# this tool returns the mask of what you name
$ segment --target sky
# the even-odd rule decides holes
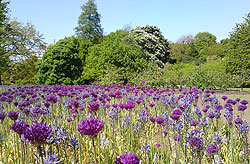
[[[237,23],[242,23],[247,14],[250,12],[250,0],[96,0],[97,7],[98,11],[101,15],[101,24],[104,30],[104,34],[107,35],[111,32],[121,29],[126,25],[130,25],[134,28],[138,26],[150,25],[157,26],[161,31],[164,37],[171,42],[176,42],[181,36],[188,35],[195,35],[200,32],[209,32],[217,37],[217,43],[221,40],[229,37],[230,32],[232,32]],[[66,37],[70,37],[76,33],[74,29],[77,25],[78,19],[82,11],[80,7],[88,1],[86,0],[10,0],[9,9],[11,18],[15,18],[22,23],[31,22],[40,33],[44,35],[45,42],[51,44]]]

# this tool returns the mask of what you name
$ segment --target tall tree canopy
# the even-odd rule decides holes
[[[39,61],[37,66],[38,72],[36,77],[37,79],[37,83],[42,84],[76,84],[79,82],[82,71],[82,62],[79,57],[79,40],[74,37],[70,37],[72,38],[67,38],[60,40],[54,45],[49,46],[43,55],[42,59]]]
[[[100,20],[101,16],[97,11],[97,5],[96,5],[94,0],[88,0],[88,2],[81,7],[82,11],[82,12],[78,19],[78,25],[75,29],[76,33],[76,35],[83,39],[87,40],[90,39],[94,39],[96,42],[103,34],[103,30],[101,26]]]
[[[129,32],[121,30],[118,31],[111,33],[105,37],[102,43],[93,46],[89,48],[89,52],[85,62],[82,78],[84,80],[87,82],[91,82],[99,80],[105,77],[109,70],[107,69],[112,69],[115,73],[120,75],[120,81],[123,81],[123,83],[126,83],[131,74],[139,71],[147,65],[144,53],[137,47],[133,40],[129,35]]]
[[[160,29],[155,26],[151,26],[147,25],[146,26],[140,27],[136,27],[136,28],[132,30],[131,34],[134,38],[137,43],[146,55],[148,59],[148,60],[156,62],[159,65],[157,66],[163,67],[166,62],[170,61],[169,44],[167,40],[161,33]]]
[[[227,54],[226,59],[227,63],[226,65],[227,71],[233,74],[238,75],[239,75],[242,80],[240,85],[242,86],[242,87],[248,83],[249,83],[250,77],[250,26],[250,12],[246,17],[243,23],[239,24],[236,24],[236,26],[233,30],[230,35],[230,39],[227,42]]]

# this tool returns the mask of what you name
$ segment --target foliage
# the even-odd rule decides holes
[[[82,12],[78,19],[78,25],[75,29],[76,33],[77,36],[85,40],[92,39],[97,42],[100,37],[102,37],[103,33],[103,30],[101,26],[100,21],[101,16],[97,11],[97,6],[94,1],[95,0],[88,0],[88,2],[81,7],[82,11]]]
[[[156,62],[159,67],[163,68],[165,63],[171,61],[169,50],[169,44],[167,40],[161,33],[160,29],[155,26],[151,26],[147,25],[141,27],[139,26],[134,29],[131,31],[131,35],[135,40],[142,50],[146,55],[147,56],[147,60],[150,61]]]
[[[37,73],[36,66],[37,60],[38,62],[38,57],[34,56],[31,57],[24,60],[20,60],[19,62],[13,63],[10,64],[10,67],[7,72],[3,73],[3,80],[5,83],[6,84],[17,84],[21,85],[28,84],[35,84],[35,76]]]
[[[249,61],[250,56],[250,12],[246,17],[244,22],[240,24],[237,24],[233,31],[231,32],[230,37],[230,38],[227,45],[226,68],[229,73],[239,76],[240,79],[242,79],[239,85],[242,87],[250,83],[250,59]]]
[[[49,46],[47,50],[45,52],[42,58],[39,62],[37,66],[38,72],[36,77],[37,79],[37,83],[42,84],[75,84],[79,82],[82,71],[82,61],[80,60],[79,53],[79,41],[74,37],[70,37],[72,38],[67,38],[60,40],[54,45]]]
[[[188,54],[189,45],[187,44],[176,43],[172,43],[170,46],[170,56],[174,59],[175,59],[178,64],[180,62],[187,63],[193,60],[193,57],[189,55]]]
[[[82,79],[87,82],[91,82],[95,81],[99,79],[103,79],[109,68],[113,69],[118,74],[122,77],[123,83],[127,83],[128,78],[131,74],[139,71],[146,66],[146,60],[144,59],[144,55],[142,51],[135,45],[132,38],[128,35],[129,33],[123,30],[119,30],[106,36],[102,43],[95,45],[89,48],[89,53],[86,59],[83,72]]]

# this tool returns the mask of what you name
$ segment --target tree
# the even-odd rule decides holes
[[[92,39],[97,42],[99,38],[103,36],[103,30],[101,26],[100,20],[101,16],[97,11],[97,6],[94,1],[95,0],[88,0],[88,2],[81,7],[82,11],[82,12],[78,19],[78,25],[75,29],[76,33],[76,35],[85,40]]]
[[[9,30],[10,32],[10,26],[8,22],[8,16],[9,8],[8,10],[7,5],[10,3],[8,2],[2,2],[2,0],[0,0],[0,27],[1,25],[0,32],[0,86],[2,83],[2,74],[6,69],[7,65],[8,67],[9,60],[10,59],[5,56],[5,48],[3,44],[4,44],[4,40]]]
[[[93,46],[89,48],[89,52],[85,62],[82,78],[86,83],[92,82],[96,82],[105,78],[106,74],[110,75],[111,74],[118,74],[116,81],[120,81],[120,83],[127,83],[130,76],[134,73],[139,71],[147,65],[144,53],[137,47],[133,40],[129,35],[127,31],[120,30],[115,32],[111,33],[105,37],[102,43]]]
[[[37,68],[38,72],[36,77],[37,81],[37,83],[42,84],[76,84],[80,82],[80,78],[82,71],[82,62],[79,57],[79,40],[74,37],[70,37],[72,38],[67,38],[60,40],[54,45],[49,46],[48,48],[43,55],[42,59],[38,62]]]
[[[142,27],[137,27],[131,31],[131,34],[134,39],[139,46],[146,55],[148,61],[152,61],[157,63],[159,67],[161,67],[162,68],[166,62],[170,62],[171,60],[169,50],[169,44],[167,40],[161,33],[160,29],[155,26],[151,26],[147,25]]]
[[[243,23],[240,24],[236,24],[236,26],[230,34],[230,38],[227,44],[227,49],[226,62],[227,60],[226,67],[227,71],[232,74],[235,75],[239,76],[241,80],[239,85],[240,85],[242,91],[245,85],[249,84],[250,80],[250,29],[250,12],[246,17]]]
[[[194,41],[194,37],[191,35],[185,35],[187,36],[183,36],[177,40],[177,43],[184,44],[189,44]]]
[[[182,63],[187,63],[191,61],[192,59],[192,57],[191,56],[187,54],[189,46],[188,44],[175,43],[171,43],[173,44],[170,44],[170,56],[174,59],[175,59],[177,63],[184,62]]]

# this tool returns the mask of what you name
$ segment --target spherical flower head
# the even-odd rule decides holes
[[[247,106],[245,105],[238,105],[238,111],[243,111],[247,109]]]
[[[70,101],[70,108],[75,109],[79,108],[80,102],[73,99]]]
[[[128,152],[124,153],[124,154],[120,156],[120,160],[122,164],[139,164],[139,160],[137,155],[136,154],[132,154],[129,152]]]
[[[206,151],[208,154],[212,155],[216,154],[219,150],[219,146],[218,146],[214,144],[211,144],[207,146]]]
[[[216,105],[215,108],[215,110],[219,111],[223,109],[223,106],[221,105]]]
[[[118,106],[118,104],[112,104],[113,109],[114,108],[117,108]]]
[[[193,137],[189,140],[189,144],[192,148],[197,149],[198,149],[203,146],[203,142],[201,138],[197,137]]]
[[[4,111],[0,113],[0,120],[3,121],[7,115]]]
[[[164,136],[167,136],[168,132],[167,134],[167,131],[164,130],[163,132]]]
[[[92,102],[94,103],[90,103],[88,106],[90,114],[91,113],[96,112],[99,108],[100,104],[97,102]]]
[[[90,135],[88,136],[95,137],[103,128],[103,121],[98,118],[87,118],[89,119],[85,118],[87,119],[82,120],[78,126],[78,130],[79,134],[86,135]]]
[[[224,101],[229,97],[226,96],[222,96],[222,98]]]
[[[153,116],[150,116],[149,119],[153,124],[156,120],[157,119]]]
[[[208,110],[207,108],[203,108],[202,111],[206,113]]]
[[[209,118],[213,119],[216,115],[213,113],[209,113],[208,116]]]
[[[164,119],[161,117],[157,117],[155,121],[159,124],[160,124],[160,125],[164,123]]]
[[[68,118],[67,117],[66,122],[72,122],[72,118]]]
[[[141,99],[137,99],[136,102],[138,104],[140,104],[142,102]]]
[[[234,124],[230,121],[229,120],[228,124],[230,127]]]
[[[14,121],[18,119],[19,112],[11,111],[8,113],[8,117],[12,120],[14,120]]]
[[[235,124],[242,124],[243,122],[243,120],[239,117],[237,117],[234,121]]]
[[[241,99],[240,98],[236,98],[236,100],[234,101],[240,102]]]
[[[33,145],[37,147],[45,143],[46,140],[52,131],[51,127],[48,125],[40,123],[36,123],[38,124],[35,124],[28,128],[24,131],[24,139],[31,143]]]
[[[145,84],[145,81],[143,80],[142,79],[141,84]]]
[[[209,109],[211,106],[210,105],[206,105],[205,108]]]
[[[191,126],[195,126],[198,125],[199,122],[197,120],[193,120],[190,124]]]
[[[181,115],[173,114],[175,115],[170,115],[170,116],[173,120],[178,121],[178,120],[180,116]]]
[[[150,103],[149,105],[150,107],[154,107],[156,105],[154,103]]]
[[[23,122],[15,122],[10,126],[10,130],[11,129],[16,133],[19,135],[22,135],[24,132],[29,126],[26,122],[22,121]]]
[[[180,136],[177,137],[179,138],[175,137],[174,136],[174,140],[177,141],[177,140],[180,141]]]
[[[160,143],[156,143],[155,146],[157,147],[161,147],[161,144]]]
[[[176,114],[177,115],[181,115],[182,113],[183,112],[177,109],[173,111],[172,114],[175,115]]]
[[[247,105],[249,102],[246,100],[242,100],[240,103],[243,105]]]

